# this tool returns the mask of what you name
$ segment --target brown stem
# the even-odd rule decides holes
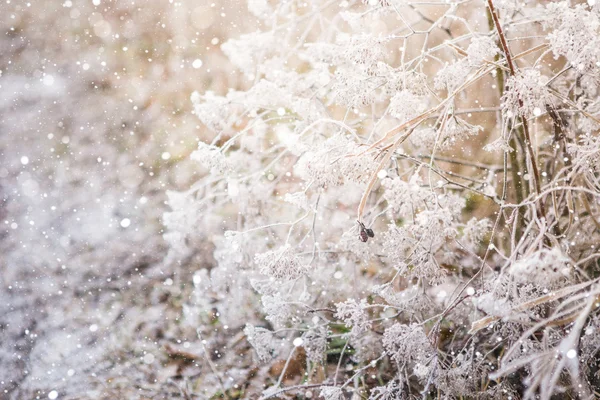
[[[511,75],[514,76],[516,72],[514,66],[511,54],[504,34],[494,7],[492,0],[487,0],[488,6],[492,17],[494,22],[495,27],[499,35],[499,38],[504,52],[507,60],[507,62]]]
[[[511,168],[512,181],[516,198],[517,204],[519,204],[524,200],[523,191],[523,186],[522,177],[519,173],[520,169],[517,151],[517,143],[514,135],[510,133],[511,129],[509,127],[509,146],[514,150],[509,153]],[[523,207],[518,207],[518,216],[516,222],[516,236],[517,242],[520,240],[522,228],[524,221],[524,211]],[[504,71],[500,68],[496,68],[496,77],[500,99],[503,95],[504,91]],[[488,8],[487,16],[490,30],[494,30],[494,24],[493,15]],[[495,56],[496,62],[499,58],[499,54]]]
[[[501,45],[507,61],[511,76],[515,76],[516,72],[515,66],[502,28],[495,9],[492,0],[487,0],[487,3],[494,22],[495,27],[498,33]],[[536,192],[539,195],[541,191],[541,182],[534,151],[532,146],[528,127],[526,119],[521,116],[520,115],[526,147],[530,158]],[[541,215],[545,217],[545,212],[542,199],[540,202],[540,206],[539,210]],[[522,100],[519,98],[519,107],[523,106]]]

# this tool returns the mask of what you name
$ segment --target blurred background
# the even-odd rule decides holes
[[[1,0],[0,11],[0,399],[51,398],[168,398],[180,394],[176,385],[169,384],[183,373],[198,373],[190,359],[169,355],[166,343],[185,344],[194,339],[195,330],[178,325],[182,304],[191,289],[192,275],[205,255],[178,263],[164,263],[167,248],[162,239],[161,215],[165,210],[165,190],[187,188],[197,177],[198,165],[186,158],[207,134],[191,111],[191,91],[225,93],[227,89],[245,86],[219,48],[227,38],[255,29],[257,22],[238,1],[125,1],[93,0],[42,1]]]

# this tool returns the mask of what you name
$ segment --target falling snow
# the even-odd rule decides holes
[[[461,398],[518,399],[591,398],[600,391],[600,284],[598,280],[600,230],[600,9],[596,2],[489,0],[474,2],[374,0],[261,0],[167,1],[59,0],[43,2],[0,0],[0,379],[0,399],[364,399]]]

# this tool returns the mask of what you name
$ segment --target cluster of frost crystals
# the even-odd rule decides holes
[[[452,240],[458,236],[458,225],[460,221],[457,217],[465,204],[464,199],[452,193],[436,194],[422,185],[419,175],[415,175],[407,182],[399,178],[387,178],[382,181],[382,185],[385,189],[384,196],[388,203],[390,214],[402,222],[388,225],[388,230],[382,234],[383,240],[382,247],[385,255],[398,270],[399,274],[408,278],[417,278],[435,284],[443,282],[447,272],[440,265],[445,262],[453,262],[452,253],[444,251]],[[390,296],[386,292],[385,297]]]
[[[364,151],[366,149],[358,145],[346,135],[338,134],[326,140],[312,150],[305,153],[300,159],[295,167],[295,174],[307,181],[323,187],[338,186],[351,182],[358,183],[364,183],[369,179],[376,167],[376,163],[372,155]]]
[[[505,137],[499,137],[499,138],[492,142],[491,142],[484,146],[483,150],[493,153],[503,152],[507,152],[508,153],[513,151],[515,150],[511,147],[510,147],[509,143]]]
[[[380,99],[380,89],[386,82],[385,75],[380,74],[381,70],[385,64],[382,62],[385,56],[385,46],[386,40],[369,34],[347,35],[343,34],[338,36],[336,41],[337,47],[320,47],[314,48],[324,50],[322,61],[337,62],[338,66],[335,72],[331,90],[336,103],[349,107],[362,107],[373,103]]]
[[[549,15],[544,24],[551,30],[547,37],[555,57],[564,56],[574,68],[583,73],[597,72],[600,66],[600,16],[597,9],[589,10],[587,6],[583,4],[572,6],[566,1],[548,4],[546,9]]]
[[[452,392],[462,396],[468,396],[473,392],[478,390],[477,384],[472,381],[471,377],[481,374],[486,374],[485,367],[481,365],[481,355],[475,355],[475,346],[471,346],[467,349],[465,349],[458,354],[454,355],[452,362],[452,367],[438,371],[439,377],[439,386],[444,390]],[[503,396],[498,397],[486,394],[490,398],[502,398]]]
[[[382,39],[369,34],[360,34],[358,35],[340,35],[337,40],[338,44],[343,50],[342,54],[349,64],[360,65],[369,68],[377,64],[377,62],[385,57],[385,40]]]
[[[427,150],[434,149],[441,133],[437,130],[432,128],[427,127],[425,128],[417,129],[409,138],[410,143],[416,148],[425,149]]]
[[[334,98],[338,104],[351,108],[358,107],[362,107],[373,104],[377,99],[377,90],[382,84],[381,80],[372,77],[355,68],[342,67],[336,70],[334,77],[335,79],[332,87],[332,91]]]
[[[322,326],[317,326],[307,331],[307,332],[302,335],[302,347],[306,350],[307,358],[312,362],[317,363],[322,362],[327,350],[327,333],[326,329]]]
[[[551,250],[543,249],[520,259],[511,265],[509,272],[516,279],[522,282],[536,282],[542,284],[553,286],[561,283],[567,283],[572,273],[571,260],[566,256],[562,252],[559,248],[552,248]]]
[[[494,0],[493,2],[495,7],[499,10],[502,10],[506,12],[513,12],[518,9],[521,3],[520,4],[518,0]]]
[[[577,127],[585,134],[589,136],[596,132],[600,129],[600,125],[598,116],[600,116],[600,99],[594,101],[590,101],[586,100],[585,104],[581,104],[582,109],[585,109],[586,112],[597,118],[593,119],[585,116],[580,117],[577,122]],[[595,84],[597,82],[591,82],[583,78],[582,81],[587,81],[586,84],[588,88],[594,83]]]
[[[191,159],[198,162],[202,165],[210,170],[214,174],[223,174],[230,169],[230,167],[226,157],[221,151],[221,149],[213,145],[210,145],[203,142],[199,142],[198,147],[195,151],[191,153],[190,158]]]
[[[276,250],[273,250],[255,255],[255,262],[258,266],[261,273],[275,279],[284,280],[293,280],[298,278],[307,272],[307,266],[303,264],[301,259],[293,253],[291,246],[286,245]]]
[[[256,352],[260,361],[265,362],[271,359],[276,353],[277,348],[275,339],[272,332],[267,329],[255,326],[251,324],[247,324],[244,329],[244,334]]]
[[[462,60],[452,63],[446,63],[438,72],[435,76],[434,87],[439,90],[445,89],[449,92],[453,92],[464,83],[470,72],[471,68],[468,59],[460,59]]]
[[[482,36],[473,39],[467,49],[467,57],[470,64],[475,66],[483,63],[486,61],[493,61],[495,55],[499,54],[499,50],[493,38],[489,36]]]
[[[294,193],[287,193],[284,197],[284,201],[294,205],[299,208],[304,210],[308,210],[310,209],[309,200],[305,192],[296,192]]]
[[[194,107],[194,113],[202,122],[206,126],[213,131],[218,132],[229,129],[236,116],[236,106],[226,97],[216,95],[214,92],[209,91],[202,95],[197,92],[193,92],[191,95],[191,100]]]
[[[424,185],[422,177],[417,172],[406,181],[398,177],[382,179],[382,186],[385,188],[384,197],[393,211],[395,213],[404,218],[411,214],[414,215],[418,214],[422,211],[435,211],[434,208],[444,213],[445,209],[454,214],[459,213],[464,205],[464,200],[457,196],[449,193],[445,195],[437,195]]]
[[[472,299],[472,303],[481,311],[485,314],[502,318],[523,319],[523,316],[513,312],[520,305],[532,300],[541,295],[548,292],[547,288],[517,281],[511,274],[493,274],[494,280],[486,283],[484,290]]]
[[[289,322],[293,315],[293,310],[289,301],[284,298],[279,292],[272,295],[263,295],[261,300],[266,316],[266,320],[270,321],[275,327],[283,327]]]
[[[583,173],[587,175],[589,180],[593,182],[597,180],[597,176],[600,172],[600,140],[598,137],[591,134],[580,135],[580,137],[577,143],[568,144],[567,149],[572,159],[576,161],[576,165],[581,169]]]
[[[502,98],[502,108],[506,111],[509,116],[529,116],[533,115],[538,116],[544,112],[547,104],[552,103],[552,99],[546,86],[548,78],[540,73],[538,69],[529,68],[520,70],[516,75],[508,79],[506,85],[506,89]]]
[[[419,309],[427,303],[427,301],[422,301],[419,295],[417,286],[412,286],[400,291],[396,290],[390,283],[386,283],[386,284],[378,286],[372,288],[373,293],[376,294],[385,300],[388,304],[400,309],[410,309],[415,310]]]
[[[469,138],[478,134],[478,133],[484,129],[480,126],[473,125],[458,117],[451,117],[444,128],[436,142],[436,146],[442,149],[446,149],[452,147],[459,142]]]
[[[425,101],[430,93],[427,80],[429,78],[423,73],[416,70],[404,70],[399,68],[395,69],[387,64],[382,63],[378,63],[378,75],[386,76],[385,95],[392,97],[401,91],[405,90],[418,97],[421,102]]]
[[[408,122],[422,113],[427,109],[427,104],[424,97],[415,95],[411,92],[407,90],[400,91],[391,98],[388,111],[391,115],[396,118],[402,123]]]
[[[319,396],[326,400],[343,400],[345,397],[343,389],[339,387],[335,386],[322,386],[320,391]]]
[[[269,16],[273,12],[272,8],[267,0],[248,0],[248,10],[255,16],[261,18],[265,18]]]
[[[275,52],[277,47],[277,39],[272,32],[256,32],[243,35],[238,39],[230,39],[221,46],[222,51],[226,54],[232,63],[248,76],[253,76],[262,58],[265,58]]]
[[[366,310],[367,304],[365,298],[358,302],[354,299],[348,299],[347,301],[336,304],[337,311],[336,312],[336,317],[344,321],[346,326],[351,329],[350,336],[355,338],[359,336],[370,329],[371,325],[368,314]]]
[[[414,362],[423,365],[427,365],[432,354],[432,346],[423,329],[420,325],[413,324],[411,325],[405,325],[396,323],[385,330],[383,338],[383,344],[386,350],[394,361],[399,365],[406,363],[410,363]]]
[[[456,228],[455,224],[456,219],[456,215],[453,210],[461,210],[460,204],[464,202],[459,198],[455,198],[452,196],[446,208],[442,207],[436,210],[426,210],[422,211],[416,215],[412,231],[415,236],[421,238],[427,243],[440,245],[448,238],[452,238],[456,236]]]
[[[420,175],[416,174],[412,176],[408,182],[398,177],[392,178],[384,178],[381,183],[384,189],[385,187],[384,197],[394,212],[399,215],[406,216],[414,213],[419,210],[427,203],[431,204],[434,200],[435,194],[421,186],[423,185]]]
[[[258,110],[265,109],[277,110],[278,116],[285,116],[288,110],[299,115],[304,121],[311,122],[324,116],[322,105],[310,98],[303,97],[306,93],[307,88],[314,84],[317,77],[311,78],[298,76],[292,72],[290,73],[282,73],[283,76],[274,76],[272,81],[264,79],[259,80],[252,88],[241,96],[238,96],[238,101],[243,101],[246,106],[251,110],[251,115],[256,116]],[[283,110],[283,115],[278,114]]]
[[[353,31],[363,31],[366,25],[365,21],[366,22],[361,13],[354,12],[350,11],[342,11],[339,15],[345,22],[349,24]]]
[[[600,335],[597,334],[600,329],[600,318],[598,315],[594,315],[588,322],[586,326],[583,331],[583,334],[581,338],[581,353],[584,363],[590,367],[592,367],[592,362],[596,362],[595,357],[596,352],[600,345]]]
[[[367,5],[372,6],[388,7],[392,6],[393,2],[390,0],[362,0],[363,3]]]
[[[405,392],[402,387],[402,383],[395,380],[391,380],[388,384],[384,386],[380,386],[373,388],[370,395],[369,400],[403,400],[408,398]]]
[[[476,249],[485,236],[490,230],[491,226],[491,222],[487,219],[482,219],[472,218],[463,226],[463,233],[462,240],[465,245],[472,249]]]

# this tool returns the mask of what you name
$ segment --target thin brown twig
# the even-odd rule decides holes
[[[498,33],[501,45],[506,58],[509,69],[512,77],[516,75],[516,70],[509,47],[497,14],[493,4],[492,0],[486,0],[496,28]],[[530,158],[533,175],[536,194],[540,195],[541,189],[541,181],[534,151],[532,145],[528,125],[525,119],[521,115],[521,119],[525,142],[525,145]],[[543,204],[543,200],[541,200],[539,210],[542,217],[545,217],[545,212]],[[519,106],[522,107],[523,103],[521,99],[519,99]]]

